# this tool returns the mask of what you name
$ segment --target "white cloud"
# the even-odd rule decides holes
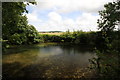
[[[59,22],[63,19],[62,18],[58,13],[54,12],[50,12],[48,15],[49,19],[53,21]]]
[[[37,13],[35,12],[31,13],[26,14],[27,17],[29,22],[32,23],[42,22],[42,20],[38,18]]]
[[[97,30],[97,19],[99,19],[99,15],[95,16],[97,15],[93,15],[90,13],[84,13],[76,19],[76,24],[78,24],[81,29],[86,31],[93,30]]]
[[[91,12],[97,12],[103,8],[103,5],[107,3],[108,2],[114,1],[112,0],[37,0],[38,2],[38,7],[41,9],[54,9],[54,10],[62,13],[65,12],[63,13],[76,11]]]
[[[65,31],[69,29],[72,30],[79,30],[77,29],[85,31],[93,30],[97,30],[97,19],[99,18],[98,11],[103,9],[103,5],[107,3],[108,2],[114,1],[112,0],[35,0],[38,2],[37,5],[31,7],[34,7],[34,11],[33,9],[32,13],[27,14],[28,19],[29,23],[35,26],[38,31],[45,31],[58,30]],[[63,16],[60,14],[65,14],[65,13],[69,14],[69,12],[73,12],[75,11],[79,11],[83,14],[78,15],[77,19],[76,17],[75,19]],[[38,12],[42,11],[46,11],[44,10],[53,10],[46,15],[48,18],[45,20],[41,18],[40,17]],[[94,14],[96,15],[93,15]]]
[[[43,22],[44,23],[40,25],[42,26],[38,26],[40,27],[40,31],[49,30],[47,31],[52,30],[60,30],[65,31],[69,29],[70,30],[79,30],[88,31],[92,30],[96,31],[97,29],[97,20],[99,17],[100,16],[93,15],[90,13],[84,13],[74,20],[72,18],[68,18],[64,19],[59,13],[55,12],[51,12],[48,14],[49,18],[48,20],[49,21]]]
[[[39,26],[42,22],[42,20],[38,18],[38,16],[37,12],[34,11],[31,13],[26,14],[26,15],[28,19],[28,23],[34,26],[35,26],[35,28],[39,31],[40,30]]]

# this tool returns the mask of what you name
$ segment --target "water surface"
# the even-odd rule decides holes
[[[3,77],[14,78],[20,77],[31,78],[78,78],[83,76],[88,73],[89,73],[88,70],[89,61],[87,60],[93,58],[95,55],[96,54],[91,51],[90,47],[84,45],[80,46],[70,45],[63,45],[43,44],[39,44],[41,45],[36,45],[22,46],[14,48],[8,50],[6,54],[3,54]]]

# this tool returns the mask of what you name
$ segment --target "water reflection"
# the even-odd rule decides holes
[[[27,46],[17,48],[17,50],[13,49],[11,49],[12,53],[7,54],[3,55],[3,77],[15,78],[19,77],[36,78],[57,78],[72,78],[76,77],[77,78],[82,76],[85,71],[86,73],[87,68],[86,68],[89,64],[89,63],[88,59],[92,59],[91,58],[96,55],[95,54],[89,50],[89,48],[85,46],[79,46],[61,45],[50,45],[41,47],[37,45],[37,46]],[[10,53],[10,50],[9,51]],[[23,51],[20,51],[21,50]]]

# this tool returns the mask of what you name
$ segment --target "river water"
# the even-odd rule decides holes
[[[41,44],[37,45],[31,45],[15,47],[10,49],[8,49],[7,53],[4,53],[3,56],[3,61],[2,59],[3,65],[3,78],[16,78],[20,77],[25,78],[78,78],[82,77],[86,75],[89,77],[90,76],[89,73],[90,73],[88,70],[89,63],[89,59],[95,57],[95,53],[92,51],[91,51],[90,47],[89,47],[85,45],[78,46],[76,45],[67,45],[49,44]]]

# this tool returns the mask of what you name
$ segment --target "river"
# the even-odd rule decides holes
[[[65,45],[51,44],[47,43],[49,44],[44,44],[30,45],[14,47],[10,49],[8,49],[6,53],[3,53],[3,61],[2,59],[3,65],[3,78],[16,78],[20,77],[25,78],[79,78],[84,76],[85,74],[89,77],[88,73],[90,73],[88,70],[89,63],[89,59],[95,57],[95,53],[88,47],[85,45],[80,46],[76,45]]]

